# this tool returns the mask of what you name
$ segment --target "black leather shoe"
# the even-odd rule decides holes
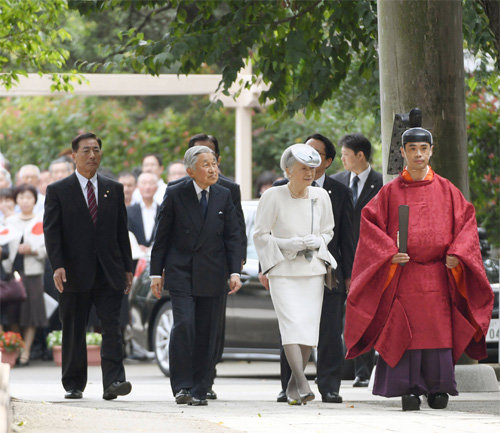
[[[353,387],[368,387],[369,383],[369,380],[367,379],[362,379],[359,377],[357,375],[353,383]]]
[[[287,398],[286,393],[284,390],[281,390],[277,397],[277,402],[287,402]]]
[[[404,395],[400,398],[402,398],[402,410],[405,411],[411,411],[420,410],[420,406],[421,402],[419,397],[415,395],[411,394],[409,395]]]
[[[206,399],[199,399],[195,397],[191,397],[191,399],[187,404],[191,406],[204,406],[208,405],[208,403]]]
[[[118,395],[119,396],[123,396],[130,393],[132,388],[131,383],[127,381],[122,382],[113,382],[110,386],[106,388],[103,394],[103,399],[108,400],[116,399]]]
[[[212,390],[214,389],[210,389],[208,392],[207,390],[206,399],[215,400],[217,399],[217,394]]]
[[[191,392],[187,389],[182,389],[175,394],[175,399],[177,404],[185,404],[189,403],[192,399]]]
[[[335,392],[329,392],[323,395],[322,396],[322,402],[331,403],[342,403],[343,401],[342,397],[337,393]]]
[[[67,399],[81,399],[83,396],[83,392],[77,389],[71,389],[73,390],[68,390],[65,394],[64,398]]]
[[[428,404],[430,408],[437,409],[443,409],[447,407],[448,402],[449,398],[448,394],[444,393],[436,393],[432,394],[428,394],[427,399]]]

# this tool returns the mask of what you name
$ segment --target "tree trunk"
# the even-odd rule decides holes
[[[451,181],[468,197],[467,149],[466,132],[463,49],[462,20],[462,5],[460,0],[426,1],[396,0],[378,0],[378,18],[382,135],[384,178],[388,180],[386,171],[394,114],[407,112],[414,107],[418,107],[422,110],[423,126],[432,132],[435,145],[431,164],[434,170]]]

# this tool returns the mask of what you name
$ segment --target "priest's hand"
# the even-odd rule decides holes
[[[459,263],[459,259],[455,256],[451,255],[447,255],[446,258],[446,267],[450,269],[452,269],[456,267]]]
[[[408,254],[406,253],[396,253],[392,258],[392,259],[391,263],[401,264],[409,262],[410,258]]]

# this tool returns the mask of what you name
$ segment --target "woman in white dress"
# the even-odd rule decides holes
[[[288,184],[271,188],[265,191],[260,200],[256,215],[254,237],[254,241],[263,272],[269,279],[270,293],[278,319],[282,343],[292,374],[286,391],[288,404],[299,405],[315,398],[307,381],[304,371],[313,347],[317,345],[323,297],[326,263],[336,267],[335,260],[328,251],[327,246],[333,236],[334,220],[329,196],[323,188],[315,188],[311,186],[314,179],[315,169],[321,162],[320,155],[311,147],[304,144],[296,144],[287,148],[282,155],[280,165],[285,175],[289,180]]]

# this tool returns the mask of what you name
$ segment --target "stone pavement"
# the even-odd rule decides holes
[[[275,362],[224,362],[218,365],[218,376],[214,388],[220,397],[205,407],[192,407],[175,404],[168,381],[154,363],[135,363],[126,365],[127,378],[133,383],[132,394],[113,401],[102,401],[101,375],[98,367],[89,367],[89,383],[82,400],[72,401],[62,399],[64,392],[60,383],[60,370],[51,363],[34,363],[28,367],[12,369],[10,382],[15,432],[57,433],[144,432],[189,432],[325,433],[340,429],[342,433],[357,432],[449,432],[460,433],[465,432],[498,433],[500,429],[500,392],[467,393],[451,398],[448,410],[431,410],[424,401],[421,412],[401,412],[400,399],[388,399],[374,396],[365,388],[352,388],[352,381],[343,382],[341,388],[344,404],[325,404],[319,399],[300,407],[292,407],[284,403],[276,403],[275,399],[280,387],[278,378],[279,364]],[[315,372],[312,365],[307,371]]]

